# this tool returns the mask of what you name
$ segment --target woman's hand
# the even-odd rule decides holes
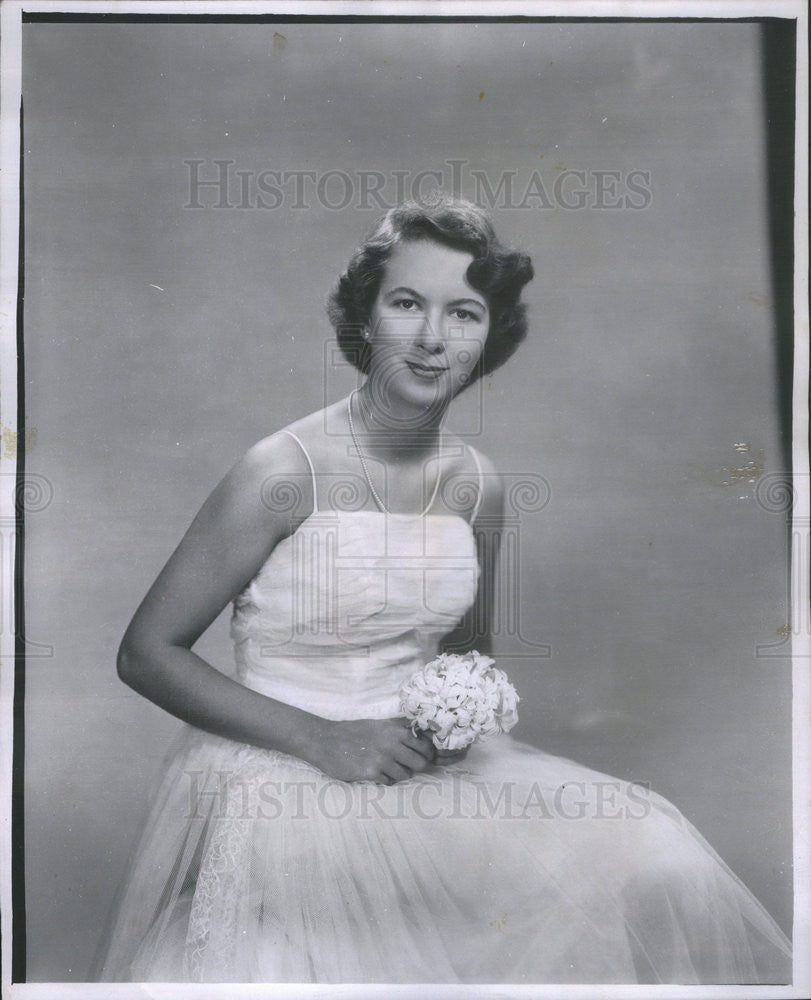
[[[422,772],[434,762],[437,752],[430,738],[425,735],[414,736],[409,721],[405,717],[379,720],[324,721],[315,731],[313,750],[307,757],[309,761],[330,776],[344,781],[372,781],[389,785],[411,777],[415,773]]]

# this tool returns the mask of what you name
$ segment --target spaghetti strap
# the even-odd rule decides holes
[[[305,446],[299,437],[286,427],[283,431],[297,442],[306,459],[310,469],[312,479],[313,501],[313,513],[318,513],[317,492],[316,478],[313,463],[309,454]]]
[[[475,462],[478,474],[478,493],[477,498],[470,520],[471,526],[475,521],[480,508],[483,497],[483,472],[480,460],[477,452],[471,445],[466,445]]]

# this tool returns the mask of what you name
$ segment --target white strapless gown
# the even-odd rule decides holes
[[[466,759],[392,786],[335,781],[299,759],[190,730],[184,745],[170,761],[123,893],[100,978],[109,981],[547,983],[782,983],[790,980],[789,944],[773,920],[683,816],[663,798],[504,736],[472,747]],[[331,720],[399,716],[398,690],[403,680],[435,654],[439,638],[450,630],[475,599],[478,571],[472,530],[460,516],[434,515],[418,518],[364,511],[314,513],[276,549],[233,607],[238,679],[256,690]]]

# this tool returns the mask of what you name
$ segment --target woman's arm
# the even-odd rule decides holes
[[[488,460],[481,456],[483,471],[483,495],[476,518],[472,525],[480,569],[479,583],[475,600],[456,629],[444,637],[441,643],[441,651],[451,653],[463,653],[474,649],[483,654],[492,654],[492,642],[495,584],[503,521],[504,493],[502,480]],[[437,751],[440,762],[447,764],[463,760],[467,754],[467,749],[459,751]]]
[[[426,766],[434,756],[428,740],[412,737],[405,720],[365,720],[343,723],[331,722],[248,689],[220,672],[190,649],[226,605],[251,581],[276,545],[291,532],[290,513],[275,510],[265,501],[275,485],[301,489],[304,510],[312,509],[310,476],[297,445],[285,435],[275,435],[259,443],[232,469],[212,493],[141,604],[124,636],[118,655],[118,675],[128,685],[164,709],[194,726],[232,739],[293,754],[344,780],[396,781]]]
[[[502,480],[488,459],[481,455],[483,474],[483,495],[475,521],[472,526],[476,542],[480,571],[479,582],[475,601],[458,626],[441,640],[442,651],[461,653],[474,649],[484,654],[492,653],[492,635],[494,630],[499,632],[498,623],[494,623],[496,577],[504,514],[504,490]]]

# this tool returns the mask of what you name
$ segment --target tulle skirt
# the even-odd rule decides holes
[[[784,983],[790,981],[789,944],[773,920],[685,818],[668,802],[642,787],[623,782],[505,737],[472,747],[464,762],[431,770],[393,786],[335,781],[297,758],[188,730],[185,745],[172,758],[125,885],[98,978],[107,981],[482,983]]]

